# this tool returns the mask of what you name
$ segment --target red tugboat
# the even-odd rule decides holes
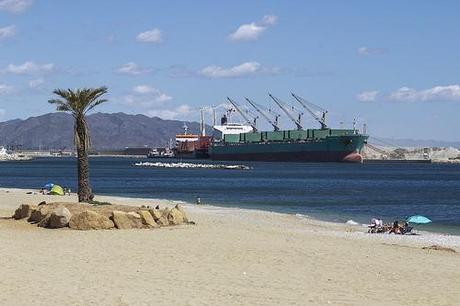
[[[186,124],[184,124],[184,134],[176,134],[176,146],[174,150],[174,154],[176,158],[197,159],[204,159],[209,158],[208,151],[212,140],[212,136],[206,136],[205,127],[204,121],[203,110],[201,112],[200,135],[188,133],[188,128]]]
[[[174,156],[177,158],[184,158],[188,159],[195,158],[195,148],[199,139],[199,135],[195,134],[189,134],[188,132],[188,128],[186,124],[185,123],[183,127],[184,129],[184,133],[182,134],[177,134],[176,137],[176,141],[174,151]]]

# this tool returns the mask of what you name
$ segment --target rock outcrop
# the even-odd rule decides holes
[[[131,229],[142,228],[143,226],[142,220],[140,215],[138,213],[132,212],[113,211],[112,214],[112,219],[115,225],[118,229]]]
[[[80,230],[91,230],[106,229],[110,229],[114,227],[114,223],[107,217],[103,215],[97,213],[93,211],[88,210],[74,215],[70,218],[69,225],[70,228]]]
[[[126,205],[93,205],[86,203],[78,203],[58,202],[48,203],[44,202],[37,205],[22,204],[15,212],[13,216],[14,219],[25,219],[29,222],[45,228],[58,228],[69,227],[73,229],[83,230],[100,229],[108,229],[112,228],[125,229],[157,228],[163,226],[167,226],[185,224],[194,224],[193,222],[189,222],[185,213],[182,208],[178,205],[171,209],[167,208],[160,209],[158,206],[153,210],[149,206],[137,207]]]

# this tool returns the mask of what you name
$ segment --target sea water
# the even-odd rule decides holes
[[[367,223],[371,217],[381,217],[387,222],[417,214],[425,215],[432,220],[433,224],[417,226],[418,229],[449,233],[460,234],[460,164],[368,164],[310,163],[222,162],[226,164],[242,164],[252,167],[248,170],[190,169],[135,167],[134,162],[148,161],[148,159],[94,157],[90,159],[90,176],[93,189],[96,194],[179,200],[194,203],[198,196],[203,204],[256,209],[305,215],[329,221],[344,222],[351,219],[360,223]],[[0,187],[23,188],[39,188],[50,181],[76,190],[76,160],[72,158],[39,158],[28,162],[0,162]],[[205,162],[218,163],[211,161],[198,161]],[[162,160],[166,162],[175,160]]]

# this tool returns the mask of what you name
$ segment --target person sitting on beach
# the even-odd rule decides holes
[[[401,234],[401,228],[398,222],[399,221],[394,221],[393,225],[389,232],[390,235],[392,233],[397,234]]]
[[[378,233],[383,232],[383,220],[379,218],[372,218],[370,223],[368,232],[371,233]]]
[[[413,228],[414,227],[412,227],[406,222],[405,221],[401,228],[401,234],[411,234],[411,232]]]

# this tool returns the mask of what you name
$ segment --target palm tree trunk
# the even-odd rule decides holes
[[[75,126],[77,135],[78,135],[77,142],[77,157],[78,161],[77,165],[78,177],[78,198],[79,202],[90,202],[92,193],[89,182],[89,164],[87,148],[86,142],[86,138],[88,137],[86,128],[84,118],[76,118]]]

